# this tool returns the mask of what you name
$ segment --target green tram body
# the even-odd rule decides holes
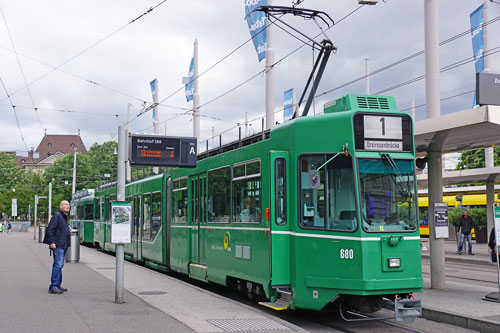
[[[174,169],[171,174],[159,175],[126,184],[126,198],[133,203],[132,243],[125,246],[126,256],[130,259],[144,262],[154,268],[179,272],[199,280],[237,287],[251,295],[265,296],[268,300],[287,299],[288,308],[320,310],[340,299],[346,306],[368,309],[362,305],[375,303],[382,297],[392,298],[422,291],[420,240],[418,228],[412,123],[408,115],[398,112],[393,98],[381,96],[347,95],[325,108],[325,114],[291,120],[271,130],[268,138],[245,146],[199,155],[197,167],[192,169]],[[116,185],[95,191],[96,209],[101,209],[100,219],[96,219],[94,241],[106,250],[114,250],[109,241],[109,207],[116,194]],[[358,123],[367,122],[364,135],[370,135],[380,119],[383,135],[394,136],[402,142],[399,151],[371,151],[360,145],[363,135]],[[258,209],[250,209],[258,218],[250,221],[242,210],[247,204],[247,195]],[[399,147],[397,142],[366,140],[378,146]],[[402,122],[404,128],[391,132],[391,125]],[[389,263],[399,262],[400,266],[391,267]]]

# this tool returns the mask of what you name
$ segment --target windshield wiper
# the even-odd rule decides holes
[[[395,181],[399,189],[401,195],[405,198],[410,199],[410,200],[406,200],[409,202],[412,198],[413,200],[413,196],[411,192],[411,188],[409,180],[409,178],[406,182],[407,189],[406,187],[405,189],[401,183],[402,182],[398,182],[398,176],[404,182],[404,178],[399,169],[393,158],[388,154],[386,153],[381,153],[381,155],[388,163],[392,168],[395,174]]]

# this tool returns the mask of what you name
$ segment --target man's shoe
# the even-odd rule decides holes
[[[474,255],[474,253],[469,253],[469,255]]]
[[[59,287],[57,288],[63,292],[67,292],[69,290],[67,288]]]
[[[462,255],[462,252],[458,252],[459,255]]]
[[[62,294],[63,292],[63,291],[57,288],[52,288],[54,289],[49,289],[48,292],[50,294]]]

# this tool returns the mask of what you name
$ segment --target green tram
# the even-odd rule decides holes
[[[326,105],[322,115],[296,118],[267,131],[198,155],[197,168],[175,169],[170,173],[126,184],[126,198],[133,203],[133,242],[125,247],[126,255],[131,259],[144,262],[152,267],[184,273],[195,279],[231,286],[253,297],[267,298],[260,304],[279,310],[285,308],[319,310],[335,307],[366,312],[378,310],[384,302],[394,301],[397,317],[414,317],[421,313],[420,302],[412,300],[414,292],[422,292],[420,244],[418,225],[412,121],[408,115],[397,111],[394,98],[382,96],[348,95]],[[116,194],[116,185],[95,191],[96,213],[95,241],[104,249],[113,250],[109,242],[109,207]]]
[[[73,194],[70,209],[70,224],[71,228],[80,230],[80,242],[86,244],[94,245],[94,189],[84,189]]]

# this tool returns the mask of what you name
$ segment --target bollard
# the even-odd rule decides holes
[[[66,262],[71,263],[77,263],[79,262],[80,254],[80,244],[79,233],[79,229],[72,229],[70,233],[70,246],[68,249],[66,256]]]
[[[43,239],[45,238],[46,230],[47,227],[44,225],[40,225],[39,228],[38,241],[39,243],[43,243]]]

